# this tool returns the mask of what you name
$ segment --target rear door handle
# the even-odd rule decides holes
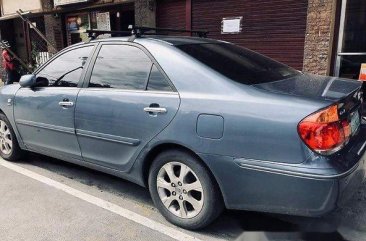
[[[167,109],[166,108],[158,107],[145,107],[144,110],[145,112],[150,113],[156,113],[154,114],[161,113],[166,113],[167,111]]]
[[[74,106],[74,102],[68,101],[63,101],[59,102],[59,105],[64,108],[68,108]]]

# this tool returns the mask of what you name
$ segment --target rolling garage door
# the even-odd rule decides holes
[[[186,0],[158,0],[157,3],[157,27],[163,28],[167,28],[184,29],[186,28]]]
[[[303,64],[304,44],[306,27],[308,0],[258,0],[254,1],[250,0],[192,0],[192,29],[203,30],[208,30],[210,33],[208,37],[229,41],[239,45],[259,52],[291,66],[302,71]],[[157,27],[186,29],[186,0],[157,0]],[[221,22],[224,17],[237,17],[243,16],[243,31],[239,34],[221,34]]]
[[[209,37],[229,41],[256,51],[289,65],[302,71],[303,63],[304,46],[306,26],[308,0],[258,0],[254,1],[250,0],[192,0],[192,29],[206,29],[210,32]],[[243,31],[239,34],[221,34],[221,24],[222,18],[229,17],[236,17],[243,16]]]

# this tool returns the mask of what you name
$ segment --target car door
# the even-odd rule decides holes
[[[98,47],[98,55],[94,56],[94,65],[88,73],[89,81],[87,88],[83,88],[79,93],[75,116],[76,131],[84,160],[107,167],[120,170],[126,170],[133,162],[138,154],[147,143],[167,126],[174,117],[179,107],[180,99],[178,94],[156,64],[145,51],[131,43],[129,44],[104,44]]]
[[[17,127],[24,143],[31,150],[58,157],[60,156],[81,159],[81,154],[75,133],[74,116],[75,105],[78,93],[81,90],[78,86],[84,71],[84,66],[93,49],[93,45],[85,45],[85,46],[74,48],[62,53],[43,68],[36,73],[37,82],[43,82],[42,86],[30,88],[20,88],[15,97],[14,115]]]

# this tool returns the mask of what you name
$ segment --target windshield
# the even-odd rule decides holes
[[[177,48],[178,48],[199,61],[228,78],[233,80],[242,84],[251,85],[271,82],[289,78],[301,74],[301,73],[292,68],[271,59],[262,55],[244,48],[239,47],[233,44],[225,43],[205,43],[203,44],[194,44],[178,45]]]

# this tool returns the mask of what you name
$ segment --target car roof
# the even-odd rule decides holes
[[[178,36],[158,35],[154,35],[152,36],[144,36],[144,38],[155,40],[163,41],[172,45],[177,46],[175,45],[194,44],[213,43],[217,43],[222,42],[217,40],[206,38],[196,37],[182,36]]]
[[[144,35],[137,38],[133,41],[130,42],[136,42],[138,43],[140,39],[146,41],[146,40],[157,41],[171,45],[176,46],[188,44],[195,44],[216,43],[223,43],[223,41],[211,39],[209,38],[193,37],[185,36],[178,36],[158,35]],[[97,42],[107,42],[122,41],[126,42],[129,41],[130,37],[112,37],[110,38],[105,38],[97,39],[90,41],[90,43]],[[85,44],[85,42],[83,43],[78,43],[71,46],[76,46]]]

